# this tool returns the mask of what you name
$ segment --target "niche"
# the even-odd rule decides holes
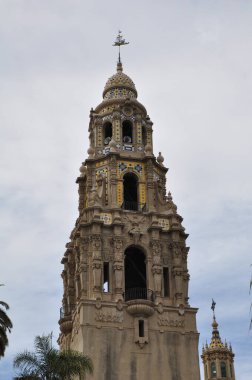
[[[104,126],[103,124],[104,136],[104,145],[108,145],[112,137],[112,124],[109,122],[105,122]]]
[[[132,144],[133,142],[132,124],[131,121],[127,120],[124,120],[122,124],[122,137],[123,143],[128,144]]]

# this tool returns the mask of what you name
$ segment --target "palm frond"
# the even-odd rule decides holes
[[[93,372],[93,365],[91,359],[83,354],[82,353],[70,350],[67,350],[60,352],[59,357],[62,364],[62,369],[66,376],[61,378],[65,380],[71,379],[75,376],[79,375],[82,378],[84,378],[86,373],[88,373],[92,374]]]
[[[12,323],[10,319],[4,310],[0,308],[0,327],[7,329],[8,329],[9,333],[12,327],[13,327]]]
[[[5,350],[8,344],[8,339],[5,331],[0,329],[0,357],[3,356],[4,356]]]
[[[4,301],[0,301],[0,305],[4,306],[6,309],[7,311],[9,309],[9,305],[5,302]]]
[[[35,347],[35,352],[33,353],[26,351],[16,356],[14,360],[14,367],[21,369],[21,374],[14,380],[42,380],[46,379],[55,380],[73,380],[77,376],[81,379],[83,379],[86,373],[93,373],[93,365],[90,358],[78,352],[69,350],[60,352],[60,351],[52,347],[51,340],[51,335],[36,336],[34,343]]]
[[[36,354],[33,353],[28,351],[24,351],[24,352],[17,355],[14,359],[13,364],[14,368],[18,368],[21,369],[22,373],[26,373],[26,376],[31,375],[37,374],[39,370],[39,362],[37,358]]]

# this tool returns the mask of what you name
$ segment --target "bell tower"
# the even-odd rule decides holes
[[[62,260],[64,267],[62,274],[64,289],[60,320],[60,332],[59,342],[62,349],[69,348],[77,350],[90,356],[94,365],[93,380],[144,380],[148,379],[171,380],[199,380],[198,335],[196,324],[196,308],[191,307],[188,302],[188,291],[189,275],[187,267],[187,257],[189,249],[186,245],[187,235],[170,193],[166,192],[166,174],[168,170],[163,164],[164,160],[160,152],[156,159],[153,153],[152,130],[153,124],[145,108],[137,99],[138,94],[134,83],[123,71],[120,58],[115,74],[107,80],[103,93],[103,100],[95,109],[90,112],[88,157],[80,167],[80,175],[76,181],[79,187],[79,215],[66,247],[66,251]]]
[[[209,345],[206,343],[203,347],[202,353],[201,357],[203,362],[204,368],[204,379],[207,380],[214,379],[219,380],[223,379],[228,380],[235,380],[234,363],[234,354],[231,345],[228,346],[226,342],[223,343],[219,334],[218,328],[218,324],[216,320],[215,313],[215,302],[213,301],[212,305],[213,315],[212,332],[212,336],[211,341]]]

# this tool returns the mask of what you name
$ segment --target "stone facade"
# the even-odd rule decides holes
[[[103,94],[103,101],[90,114],[88,157],[81,167],[77,181],[79,188],[79,215],[66,247],[66,251],[62,260],[64,267],[62,274],[64,289],[61,312],[59,341],[61,348],[72,348],[90,356],[94,364],[93,380],[142,380],[148,379],[171,380],[199,380],[198,335],[196,324],[196,309],[188,304],[188,291],[189,275],[187,267],[187,257],[189,249],[186,245],[187,235],[170,193],[166,193],[166,174],[168,169],[164,167],[162,154],[154,157],[152,139],[152,123],[143,105],[138,102],[136,88],[131,79],[123,73],[122,65],[118,62],[117,73],[107,81]]]

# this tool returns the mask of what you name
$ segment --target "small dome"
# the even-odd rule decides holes
[[[118,63],[117,66],[117,73],[110,77],[106,83],[103,93],[103,96],[104,100],[123,98],[125,99],[128,98],[134,99],[137,98],[137,93],[134,82],[132,81],[130,77],[123,73],[122,63]]]

